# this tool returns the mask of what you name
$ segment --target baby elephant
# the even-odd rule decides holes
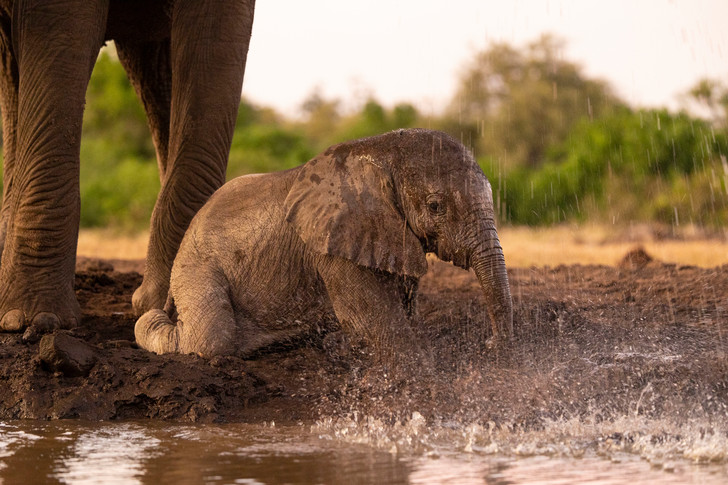
[[[136,323],[135,334],[139,346],[157,353],[180,352],[211,356],[229,354],[245,356],[262,347],[291,338],[325,320],[335,320],[349,336],[365,341],[379,357],[406,341],[418,280],[427,271],[426,252],[464,268],[473,268],[483,289],[494,336],[503,339],[512,332],[512,304],[504,257],[495,228],[493,199],[489,182],[466,148],[449,136],[437,131],[411,128],[335,145],[300,167],[281,172],[237,177],[218,190],[190,223],[174,262],[166,308],[147,311]]]

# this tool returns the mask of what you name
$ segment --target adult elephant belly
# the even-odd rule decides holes
[[[171,32],[171,18],[170,14],[174,0],[110,0],[109,11],[106,28],[105,40],[131,40],[138,42],[158,41],[169,37]]]

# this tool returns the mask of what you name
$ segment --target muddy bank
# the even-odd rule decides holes
[[[680,419],[700,418],[724,424],[728,410],[728,266],[705,269],[664,264],[636,251],[616,267],[590,266],[562,266],[554,268],[517,268],[509,270],[518,332],[515,342],[507,349],[486,352],[481,345],[486,317],[479,286],[473,274],[436,261],[421,284],[419,303],[421,337],[429,344],[421,358],[434,363],[427,372],[396,379],[363,358],[344,357],[324,331],[306,336],[303,340],[262,352],[253,359],[222,358],[207,360],[190,355],[156,356],[134,346],[131,295],[140,282],[141,262],[79,260],[75,288],[84,313],[80,327],[48,336],[31,334],[0,334],[0,419],[157,419],[191,421],[293,422],[314,420],[323,415],[368,414],[395,420],[416,411],[430,419],[474,421],[527,428],[540,426],[543,420],[587,416],[601,421],[624,415],[670,416]]]

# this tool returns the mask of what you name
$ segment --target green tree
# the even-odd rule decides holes
[[[147,126],[145,113],[120,63],[104,49],[97,60],[86,93],[86,108],[84,113],[83,134],[86,139],[103,139],[112,147],[149,159],[155,158],[155,152]]]
[[[495,183],[494,187],[506,186],[507,190],[497,194],[502,198],[503,214],[511,223],[547,224],[586,219],[623,223],[636,220],[670,223],[691,222],[696,224],[717,226],[726,223],[726,205],[728,198],[725,185],[727,169],[725,155],[728,151],[728,139],[725,134],[715,132],[707,122],[689,117],[686,113],[672,114],[664,110],[635,111],[622,107],[594,121],[583,120],[576,124],[564,142],[548,149],[545,163],[537,170],[520,168],[509,172]]]
[[[718,80],[705,78],[698,81],[688,92],[689,97],[707,110],[711,119],[719,128],[728,129],[728,86]]]
[[[314,146],[321,149],[329,145],[342,117],[340,110],[340,101],[336,99],[330,100],[325,99],[319,90],[315,89],[302,104],[301,109],[303,116],[303,122],[301,125],[301,129],[308,139],[312,141]]]
[[[229,159],[227,177],[229,179],[245,174],[275,171],[291,168],[305,162],[315,155],[312,141],[306,137],[302,130],[282,118],[272,109],[254,105],[246,100],[242,100],[239,109]]]
[[[331,145],[347,140],[370,136],[400,128],[409,128],[417,126],[421,121],[419,114],[413,105],[406,103],[400,103],[391,108],[387,108],[374,98],[367,100],[358,111],[346,115],[341,113],[341,104],[339,100],[328,100],[323,98],[318,91],[314,91],[302,105],[303,119],[299,126],[301,130],[312,142],[317,152],[322,150]]]
[[[477,55],[460,79],[458,90],[448,109],[449,123],[444,124],[446,129],[466,142],[470,142],[477,154],[505,159],[509,167],[537,167],[545,161],[545,154],[548,148],[563,141],[574,124],[583,119],[594,119],[606,113],[618,101],[604,82],[586,78],[579,66],[562,58],[563,43],[552,36],[544,35],[521,51],[503,43],[496,43]]]
[[[419,121],[419,115],[413,106],[405,103],[399,104],[390,109],[386,108],[374,99],[370,99],[362,106],[361,110],[343,119],[338,128],[334,133],[336,142],[376,135],[396,129],[416,127]]]

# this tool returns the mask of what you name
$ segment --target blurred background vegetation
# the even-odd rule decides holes
[[[426,117],[409,103],[386,107],[372,97],[355,110],[344,110],[342,100],[326,99],[315,91],[302,103],[299,117],[293,119],[242,98],[230,155],[228,179],[248,173],[282,170],[302,164],[329,145],[398,128],[425,127],[445,130],[470,147],[492,184],[501,223],[516,225],[545,225],[585,221],[623,225],[639,222],[673,225],[694,225],[710,230],[724,227],[728,221],[728,86],[716,80],[702,80],[683,97],[684,110],[676,113],[663,109],[640,109],[626,105],[604,81],[587,77],[579,66],[562,58],[563,47],[555,37],[543,36],[522,50],[506,44],[494,44],[476,55],[460,76],[457,89],[444,113]],[[142,109],[118,61],[106,51],[99,56],[88,90],[81,153],[82,227],[112,227],[126,231],[146,230],[159,185],[154,151]]]

